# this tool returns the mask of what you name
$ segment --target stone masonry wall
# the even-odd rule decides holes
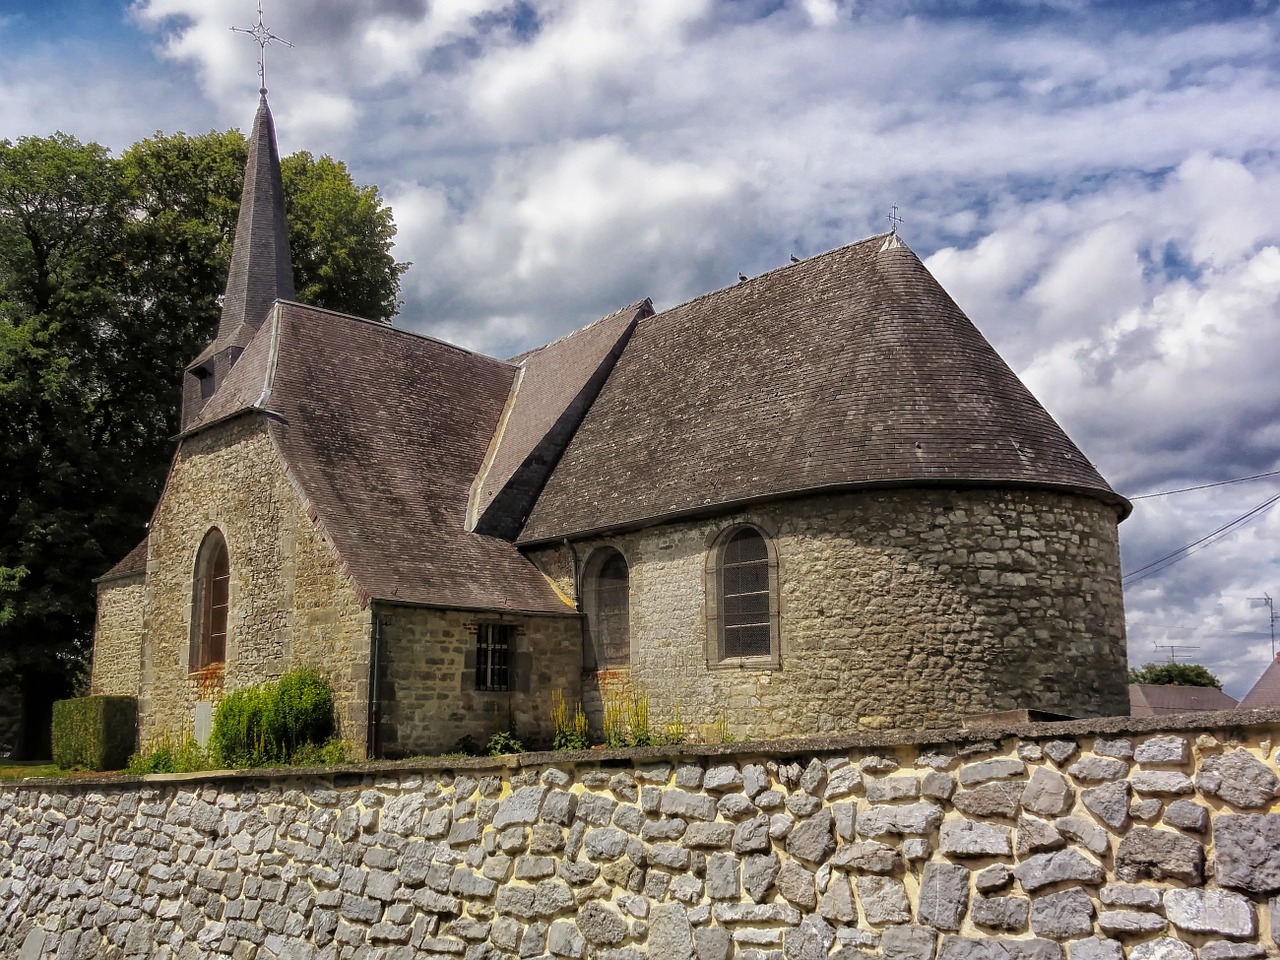
[[[960,734],[924,743],[880,737],[609,754],[537,755],[438,765],[383,765],[349,772],[0,784],[0,957],[289,959],[294,960],[513,960],[519,958],[710,960],[1239,960],[1280,955],[1280,783],[1276,763],[1280,710],[1148,721],[1127,718]]]
[[[334,687],[342,736],[359,752],[366,744],[370,614],[339,567],[334,551],[306,512],[265,425],[257,418],[242,418],[183,441],[150,528],[139,696],[140,735],[143,741],[160,733],[181,734],[192,732],[197,702],[215,703],[225,691],[276,677],[292,666],[311,665],[329,677]],[[214,525],[223,532],[230,559],[230,608],[225,668],[188,672],[194,567],[200,544]]]
[[[550,715],[551,693],[558,690],[571,702],[580,696],[582,625],[579,617],[492,615],[467,611],[378,606],[382,626],[382,718],[379,738],[383,755],[397,757],[449,751],[466,735],[483,745],[495,731],[511,731],[527,745],[550,745],[555,731]],[[510,623],[517,628],[512,690],[505,692],[475,690],[475,653],[477,622]]]
[[[804,498],[765,504],[711,520],[669,524],[574,544],[581,568],[589,565],[593,551],[606,544],[620,550],[630,566],[631,680],[648,690],[654,715],[670,717],[676,708],[695,727],[719,724],[738,737],[791,736],[849,730],[852,721],[866,728],[922,729],[956,724],[963,716],[1022,708],[1083,717],[1127,713],[1126,657],[1115,511],[1089,498],[1038,491],[907,489]],[[781,666],[708,666],[705,573],[709,548],[721,531],[748,522],[774,532],[779,567]],[[570,551],[557,546],[533,551],[533,557],[562,588],[573,594]]]
[[[140,574],[103,583],[98,586],[92,677],[92,693],[98,695],[137,696],[140,688],[143,632],[142,628],[145,593],[145,576]]]

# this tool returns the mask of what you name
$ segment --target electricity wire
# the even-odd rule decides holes
[[[1188,492],[1272,477],[1280,475],[1280,470],[1276,470],[1249,476],[1208,483],[1170,490],[1133,496],[1126,498],[1132,501],[1161,497]]]
[[[1205,548],[1214,544],[1253,519],[1280,500],[1280,492],[1264,501],[1242,515],[1232,520],[1206,535],[1136,569],[1123,576],[1122,580],[1130,584],[1138,582],[1163,570]]]

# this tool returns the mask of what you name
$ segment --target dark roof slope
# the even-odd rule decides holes
[[[1155,716],[1191,712],[1233,709],[1238,705],[1235,699],[1215,688],[1177,685],[1129,684],[1130,712],[1131,716]]]
[[[1034,485],[1086,493],[1127,512],[1128,502],[1117,496],[909,249],[894,236],[873,238],[812,258],[683,304],[640,322],[607,382],[547,483],[519,539],[527,543],[635,524],[723,505],[823,489],[920,484]]]
[[[295,483],[321,527],[331,539],[352,580],[365,597],[456,608],[570,614],[574,609],[509,541],[467,532],[464,527],[469,488],[484,456],[516,372],[512,365],[395,328],[292,303],[280,303],[209,404],[197,430],[240,413],[262,411]]]
[[[493,439],[486,462],[475,482],[469,514],[471,528],[514,540],[552,469],[606,380],[638,319],[653,314],[651,303],[647,300],[627,307],[546,346],[514,359],[519,368],[513,391]]]
[[[1239,704],[1241,709],[1251,709],[1276,706],[1280,706],[1280,657],[1273,659],[1254,685],[1246,694]]]
[[[94,581],[98,583],[144,575],[146,571],[148,552],[148,538],[144,537],[129,553],[105,573]]]

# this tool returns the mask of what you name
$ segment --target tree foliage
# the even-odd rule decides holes
[[[1139,668],[1129,670],[1129,682],[1136,684],[1198,686],[1222,689],[1222,684],[1208,669],[1199,664],[1177,663],[1148,663]]]
[[[183,368],[214,335],[233,241],[248,143],[238,131],[155,136],[133,145],[119,157],[63,134],[0,141],[0,459],[6,467],[0,477],[0,673],[65,672],[89,646],[94,612],[93,580],[140,540],[167,467],[177,427]],[[390,255],[395,222],[374,186],[357,186],[339,161],[302,153],[282,162],[295,258],[295,285],[299,301],[385,321],[395,313],[402,265]]]

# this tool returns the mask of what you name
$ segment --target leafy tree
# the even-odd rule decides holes
[[[1210,687],[1222,690],[1222,683],[1207,668],[1198,664],[1176,663],[1148,663],[1137,669],[1129,669],[1129,682],[1136,684],[1171,685]]]
[[[192,136],[155,134],[113,158],[103,147],[62,134],[0,141],[0,460],[6,467],[0,475],[0,675],[65,677],[88,648],[94,616],[93,579],[140,540],[168,465],[178,421],[182,369],[214,335],[234,234],[248,144],[238,131]],[[390,254],[395,225],[375,186],[357,186],[341,162],[302,153],[282,163],[295,256],[295,285],[299,301],[386,321],[394,315],[402,271]]]

